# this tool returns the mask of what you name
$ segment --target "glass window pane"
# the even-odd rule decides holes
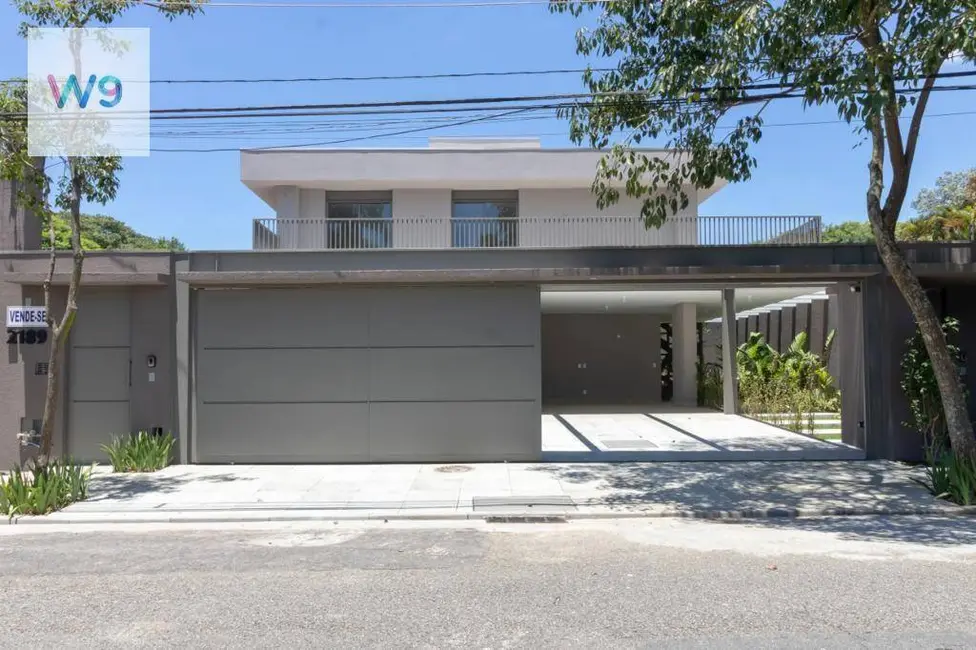
[[[391,205],[387,203],[376,203],[372,204],[358,204],[360,218],[367,219],[388,219],[392,217]]]
[[[328,218],[335,219],[350,219],[358,217],[358,209],[356,204],[350,203],[330,203],[328,206]]]
[[[374,248],[390,248],[392,244],[392,207],[390,202],[378,202],[366,203],[343,201],[328,204],[328,218],[340,220],[351,219],[356,221],[340,221],[329,224],[330,248],[351,249]]]

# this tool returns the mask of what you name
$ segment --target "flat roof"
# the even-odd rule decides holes
[[[397,148],[245,149],[241,151],[241,181],[273,207],[272,189],[277,186],[294,186],[305,189],[344,190],[450,189],[495,190],[504,189],[559,189],[591,187],[601,159],[609,152],[605,149],[581,148],[542,148],[531,146],[500,146],[470,147],[453,145],[415,148]],[[642,148],[635,151],[675,164],[683,152],[658,148]],[[711,187],[697,190],[698,204],[726,185],[725,180],[717,180]]]

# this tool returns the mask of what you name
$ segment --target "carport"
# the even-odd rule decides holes
[[[543,458],[549,460],[823,460],[864,458],[864,452],[852,446],[790,431],[739,414],[734,365],[724,353],[744,341],[750,331],[759,331],[754,315],[825,290],[825,285],[770,283],[739,287],[632,283],[612,285],[550,285],[541,287],[542,333]],[[723,363],[724,413],[698,406],[698,362],[705,360],[704,348]],[[699,331],[698,322],[719,321],[721,340],[707,340]],[[820,323],[813,336],[822,342],[826,323]],[[753,314],[753,319],[736,318],[736,314]]]

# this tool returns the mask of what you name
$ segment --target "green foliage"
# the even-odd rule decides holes
[[[141,431],[124,437],[116,437],[109,445],[102,445],[102,449],[108,456],[115,472],[148,472],[157,471],[169,465],[172,460],[172,451],[176,440],[171,434],[157,435]]]
[[[723,379],[722,368],[720,364],[706,363],[699,361],[697,365],[698,380],[697,389],[697,402],[699,406],[717,409],[721,409],[724,401]]]
[[[931,492],[935,497],[946,499],[959,505],[967,506],[976,505],[976,460],[955,454],[933,441],[926,447],[926,475],[924,479],[917,481]]]
[[[70,459],[60,459],[51,462],[44,466],[31,470],[16,468],[0,479],[0,511],[11,517],[18,515],[41,515],[60,509],[72,503],[87,498],[91,468],[74,464]]]
[[[859,244],[874,243],[874,235],[868,222],[852,221],[846,221],[840,223],[827,225],[823,230],[821,237],[822,243],[855,243]]]
[[[110,24],[132,7],[150,6],[171,21],[181,15],[191,15],[202,11],[203,2],[199,0],[155,0],[151,3],[147,3],[143,0],[14,0],[13,4],[26,19],[19,27],[19,33],[25,37],[29,27],[79,27]]]
[[[184,244],[175,238],[152,237],[139,233],[121,221],[105,215],[91,215],[81,214],[81,241],[83,250],[131,250],[148,251],[152,250],[171,251],[186,251]],[[71,229],[68,215],[61,213],[52,216],[55,220],[55,246],[58,250],[71,248],[70,238]],[[49,248],[48,238],[44,236],[44,247]],[[44,223],[45,234],[49,224]]]
[[[797,334],[788,349],[781,353],[772,348],[760,333],[751,333],[747,341],[738,347],[736,355],[739,384],[740,406],[744,412],[796,431],[811,431],[815,412],[839,412],[840,395],[826,366],[834,338],[833,330],[827,337],[822,358],[809,350],[807,333],[803,332]]]
[[[914,135],[901,136],[898,119],[921,95],[904,90],[921,90],[925,77],[936,72],[950,55],[969,62],[976,58],[976,21],[971,0],[907,0],[897,3],[836,0],[729,1],[701,2],[618,0],[608,3],[554,0],[550,4],[551,12],[596,15],[595,24],[577,32],[576,52],[607,71],[587,70],[582,80],[593,97],[560,112],[569,119],[572,141],[602,148],[615,143],[598,168],[594,186],[601,209],[618,201],[621,191],[643,200],[643,215],[648,225],[658,225],[689,203],[684,187],[709,188],[718,178],[733,182],[748,181],[756,164],[751,147],[763,137],[763,109],[786,93],[799,99],[803,106],[829,106],[863,138],[866,126],[879,135],[882,148],[888,136],[902,148],[889,154],[899,165],[892,178],[902,181],[914,150]],[[630,148],[645,143],[683,152],[670,161]],[[891,206],[894,223],[901,205],[900,187]]]
[[[926,445],[944,448],[948,446],[948,435],[941,395],[930,359],[924,344],[920,331],[916,330],[915,334],[906,341],[906,348],[901,361],[902,378],[901,387],[908,402],[910,421],[905,423],[923,435]],[[962,350],[950,341],[960,330],[960,322],[953,318],[946,318],[942,324],[942,329],[949,343],[948,348],[951,356],[956,363],[961,381],[965,366]]]
[[[960,207],[940,207],[925,216],[916,217],[900,224],[899,239],[906,241],[967,241],[973,239],[974,231],[976,224],[976,206],[971,205]]]
[[[976,168],[956,172],[945,172],[936,179],[935,187],[922,189],[918,194],[912,205],[919,217],[924,218],[942,210],[949,210],[972,206],[976,199],[973,195]]]

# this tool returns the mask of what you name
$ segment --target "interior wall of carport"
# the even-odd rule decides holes
[[[542,393],[544,406],[573,405],[633,405],[656,404],[661,402],[661,316],[652,314],[548,313],[542,315]]]

